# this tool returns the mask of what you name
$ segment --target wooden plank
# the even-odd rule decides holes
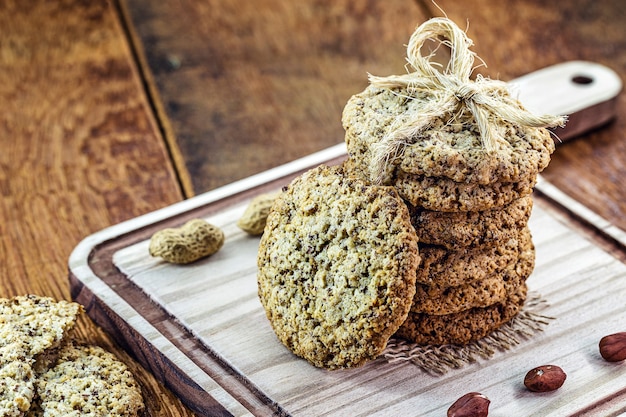
[[[138,47],[144,50],[147,77],[153,77],[157,102],[173,141],[179,145],[195,193],[200,193],[265,170],[342,142],[344,134],[341,124],[341,114],[347,99],[367,86],[367,72],[378,74],[403,72],[405,44],[416,25],[426,19],[421,9],[413,1],[395,0],[381,2],[350,0],[297,1],[266,0],[256,1],[174,1],[123,0],[129,21],[136,30]]]
[[[625,73],[626,6],[624,2],[612,0],[572,0],[565,6],[558,2],[526,1],[496,2],[485,0],[429,2],[425,1],[360,2],[343,0],[338,2],[290,2],[267,1],[250,6],[245,2],[164,2],[156,4],[142,0],[127,0],[129,18],[137,28],[137,41],[145,47],[147,73],[153,73],[167,123],[171,123],[172,140],[180,145],[194,184],[189,187],[199,193],[339,142],[343,136],[338,117],[346,99],[363,88],[366,72],[384,75],[402,72],[404,46],[414,26],[433,16],[442,14],[438,6],[463,28],[468,22],[468,32],[476,44],[475,49],[489,66],[479,70],[493,78],[508,80],[549,65],[570,60],[584,60],[602,63],[620,74]],[[624,193],[626,146],[625,97],[618,97],[618,118],[608,126],[559,149],[545,175],[552,183],[622,229],[626,229],[626,197]],[[240,167],[241,156],[254,162],[248,167]]]
[[[103,228],[179,201],[182,196],[171,164],[147,102],[115,10],[105,1],[0,1],[0,102],[2,106],[0,119],[0,297],[8,297],[30,293],[70,300],[70,291],[67,279],[67,261],[73,248],[84,237]],[[141,385],[149,415],[190,416],[191,412],[169,391],[88,318],[80,319],[76,334],[79,341],[100,345],[113,352],[127,363]]]
[[[538,292],[548,304],[541,313],[555,318],[538,334],[508,350],[439,377],[426,374],[410,363],[388,362],[383,357],[359,369],[333,372],[317,369],[290,354],[274,336],[256,296],[255,262],[258,239],[245,235],[234,224],[250,199],[257,193],[279,188],[300,171],[327,159],[337,162],[345,150],[338,145],[320,157],[293,164],[286,170],[278,169],[208,193],[95,234],[77,248],[71,259],[74,294],[89,307],[97,303],[106,313],[105,321],[115,321],[119,327],[111,329],[148,357],[161,377],[175,376],[200,389],[194,398],[182,397],[187,401],[198,401],[203,390],[233,415],[352,415],[441,415],[456,398],[469,390],[481,391],[491,397],[493,414],[502,415],[569,415],[598,406],[604,414],[623,411],[626,377],[616,366],[602,361],[597,350],[597,343],[603,334],[618,331],[626,318],[626,265],[597,246],[594,240],[574,230],[564,211],[555,217],[551,203],[539,198],[530,223],[537,249],[537,265],[528,282],[532,290]],[[222,227],[227,235],[225,247],[211,258],[186,266],[165,264],[147,254],[149,236],[160,228],[180,224],[191,217],[202,217]],[[521,382],[526,371],[545,362],[560,364],[568,374],[567,384],[553,395],[537,395],[524,391]],[[209,411],[193,407],[202,415],[211,415]],[[624,254],[626,249],[621,243],[617,249]]]

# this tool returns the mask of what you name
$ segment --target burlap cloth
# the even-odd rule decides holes
[[[529,293],[529,297],[521,311],[511,320],[487,336],[481,339],[463,346],[453,345],[431,346],[421,346],[395,337],[390,339],[387,346],[382,355],[385,360],[390,363],[404,363],[413,365],[432,375],[442,375],[453,369],[458,369],[475,362],[480,359],[489,359],[499,351],[506,351],[531,340],[533,336],[542,331],[553,318],[542,314],[543,310],[547,307],[547,303],[537,293]]]

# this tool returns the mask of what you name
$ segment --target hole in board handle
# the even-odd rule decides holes
[[[576,75],[571,78],[571,80],[574,84],[583,85],[588,85],[594,82],[594,80],[592,77],[584,75]]]

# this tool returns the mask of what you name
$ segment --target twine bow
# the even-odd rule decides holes
[[[486,152],[491,153],[497,151],[497,141],[506,142],[489,121],[490,116],[526,127],[551,127],[564,125],[566,118],[562,116],[543,115],[537,116],[523,109],[516,100],[511,97],[504,82],[477,76],[475,81],[470,79],[476,54],[468,49],[474,44],[459,27],[447,18],[433,18],[418,27],[412,35],[407,48],[407,63],[416,71],[402,75],[393,75],[385,77],[369,76],[370,83],[378,87],[389,89],[404,88],[407,92],[409,99],[414,98],[417,91],[427,92],[431,98],[417,114],[409,120],[390,130],[379,143],[374,145],[372,163],[373,179],[381,184],[388,162],[400,156],[406,146],[430,126],[432,122],[445,115],[459,112],[459,105],[465,106],[473,116],[481,136],[481,143]],[[451,56],[445,69],[439,70],[436,63],[430,62],[435,52],[427,56],[421,55],[421,48],[428,39],[439,41],[450,48]]]

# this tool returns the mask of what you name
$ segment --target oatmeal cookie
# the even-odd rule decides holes
[[[450,212],[467,211],[482,211],[502,208],[523,197],[528,196],[532,193],[537,180],[536,176],[515,182],[505,183],[496,183],[485,185],[469,183],[460,183],[443,177],[429,177],[405,173],[400,170],[392,183],[402,198],[411,205],[434,211]]]
[[[514,263],[521,257],[523,262],[518,263],[518,268],[530,271],[534,268],[535,251],[530,230],[526,226],[517,237],[508,240],[500,245],[488,247],[462,247],[457,250],[450,250],[444,247],[438,246],[420,245],[421,265],[417,272],[417,282],[439,290],[483,280]]]
[[[97,346],[76,346],[70,344],[62,349],[59,359],[55,366],[37,378],[36,385],[39,398],[39,406],[45,416],[123,416],[127,417],[136,416],[144,409],[144,405],[140,390],[133,376],[124,364],[118,360],[114,355]]]
[[[522,309],[527,293],[527,286],[524,281],[504,302],[485,307],[477,307],[456,313],[444,315],[431,315],[422,313],[410,312],[408,317],[396,333],[396,336],[420,345],[442,345],[449,344],[464,345],[484,337],[512,319]]]
[[[77,303],[62,300],[58,302],[51,298],[32,295],[14,297],[10,299],[0,299],[0,345],[9,341],[24,340],[27,344],[28,356],[34,357],[60,345],[70,330],[74,327],[78,315],[83,311],[83,307]]]
[[[495,209],[478,212],[473,211],[467,212],[444,212],[427,210],[410,206],[411,220],[418,235],[420,243],[432,245],[439,245],[451,250],[469,246],[490,246],[518,236],[521,230],[527,226],[533,205],[531,195],[516,200],[501,209]]]
[[[363,181],[345,176],[341,167],[320,166],[305,173],[294,180],[275,202],[268,217],[258,253],[258,279],[259,297],[278,339],[293,352],[316,366],[331,369],[355,367],[377,357],[386,346],[388,339],[406,318],[415,292],[415,276],[419,261],[417,238],[409,217],[408,209],[392,187],[370,185]]]
[[[497,128],[503,140],[499,141],[495,152],[489,153],[483,149],[480,132],[471,113],[467,110],[457,114],[445,114],[436,120],[416,138],[410,138],[398,160],[390,162],[400,171],[418,176],[447,178],[454,182],[485,185],[497,183],[518,183],[534,177],[546,167],[555,148],[554,142],[548,130],[543,128],[522,127],[503,120],[493,120],[493,126]],[[410,94],[404,89],[383,89],[370,85],[363,91],[350,98],[343,110],[342,123],[346,133],[346,142],[350,156],[365,161],[366,167],[371,165],[373,146],[382,140],[385,135],[420,112],[433,97],[428,91],[415,91]]]
[[[529,265],[531,252],[527,251],[517,261],[503,270],[495,273],[485,279],[458,286],[449,287],[442,289],[421,284],[416,284],[416,292],[411,309],[412,312],[423,313],[431,315],[443,315],[456,313],[476,307],[486,307],[498,303],[502,303],[524,283],[532,271]]]
[[[54,356],[54,351],[62,345],[73,327],[82,308],[79,304],[65,301],[56,301],[51,298],[32,295],[9,298],[0,298],[0,416],[21,416],[29,410],[35,397],[35,385],[36,371],[48,365]]]
[[[29,410],[35,395],[35,389],[34,384],[35,378],[35,374],[32,367],[34,360],[28,353],[28,345],[22,341],[5,342],[5,343],[0,348],[0,416],[14,417],[23,416],[25,412]]]
[[[530,195],[536,183],[536,176],[525,179],[518,182],[504,183],[483,184],[457,182],[444,177],[431,177],[408,173],[398,170],[390,170],[388,184],[396,188],[399,194],[407,204],[422,209],[441,212],[472,212],[502,209],[516,200]],[[354,156],[350,156],[343,164],[348,175],[370,181],[364,161],[359,160]]]

